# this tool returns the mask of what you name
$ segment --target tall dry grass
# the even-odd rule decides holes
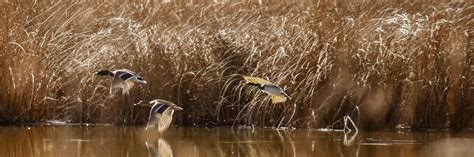
[[[0,91],[0,120],[5,123],[37,122],[53,119],[67,120],[73,122],[104,123],[115,122],[121,109],[127,108],[127,123],[142,123],[147,115],[146,108],[130,107],[135,102],[157,98],[174,101],[186,110],[176,113],[177,123],[184,125],[230,125],[306,127],[310,128],[329,127],[340,127],[343,116],[350,115],[361,128],[472,128],[474,99],[473,84],[473,2],[378,2],[370,1],[348,2],[341,1],[291,2],[255,1],[237,2],[200,2],[174,1],[170,2],[148,1],[132,2],[128,1],[100,2],[95,1],[63,2],[50,0],[29,2],[15,1],[1,2],[1,16]],[[97,70],[124,68],[138,72],[150,83],[140,88],[135,88],[128,97],[116,99],[108,98],[109,80],[93,76]],[[244,85],[240,75],[249,75],[267,78],[285,87],[293,99],[283,104],[273,105],[265,94]]]

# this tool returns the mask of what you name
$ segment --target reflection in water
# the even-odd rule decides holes
[[[474,145],[474,140],[472,139],[452,138],[448,139],[445,139],[439,140],[431,144],[424,147],[423,149],[424,153],[432,153],[434,157],[435,156],[443,157],[456,156],[468,156],[472,157],[474,154],[474,149],[473,151]]]
[[[149,157],[171,157],[173,156],[171,147],[170,146],[166,141],[167,140],[161,139],[163,138],[158,138],[157,143],[157,145],[155,145],[151,143],[145,142],[145,144],[149,153]]]
[[[343,144],[347,146],[350,146],[354,144],[355,138],[357,136],[358,132],[352,133],[352,135],[349,131],[349,133],[344,132]]]
[[[414,133],[380,132],[359,132],[356,137],[340,132],[328,132],[314,131],[305,129],[287,130],[258,129],[204,128],[171,128],[161,135],[155,128],[146,130],[142,127],[123,127],[101,126],[84,127],[76,126],[33,126],[31,127],[0,127],[0,156],[16,157],[31,156],[82,156],[86,157],[95,156],[109,156],[113,157],[128,156],[179,156],[287,156],[402,156],[406,157],[415,156],[434,156],[438,155],[447,156],[474,156],[474,152],[470,149],[474,147],[474,133],[455,133],[441,132]]]

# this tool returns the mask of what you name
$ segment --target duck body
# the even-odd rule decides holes
[[[121,69],[113,71],[106,70],[102,70],[96,73],[96,75],[103,76],[107,76],[112,77],[112,80],[110,89],[109,94],[113,95],[119,92],[120,88],[122,90],[122,94],[128,94],[131,89],[134,85],[138,83],[145,84],[147,83],[143,78],[134,72],[126,69]]]
[[[182,108],[171,102],[164,100],[158,99],[156,99],[149,102],[152,106],[149,113],[148,123],[146,129],[150,128],[151,127],[158,127],[158,131],[161,132],[165,130],[170,126],[172,121],[172,117],[174,113],[174,111],[179,110],[183,110]]]
[[[275,84],[269,81],[256,77],[244,76],[242,77],[246,80],[246,84],[253,86],[255,86],[262,91],[270,95],[272,99],[272,103],[276,104],[277,103],[281,103],[286,101],[288,97],[290,100],[291,98],[282,88]]]

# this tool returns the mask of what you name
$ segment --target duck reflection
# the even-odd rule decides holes
[[[173,157],[173,153],[171,147],[166,140],[162,138],[157,138],[159,139],[155,142],[145,142],[145,144],[149,154],[149,157]]]

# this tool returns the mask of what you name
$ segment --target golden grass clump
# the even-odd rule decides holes
[[[147,109],[130,106],[139,101],[158,98],[173,101],[184,108],[183,112],[176,114],[177,123],[190,126],[201,125],[232,125],[317,128],[324,127],[340,128],[343,115],[350,115],[361,128],[452,128],[457,129],[474,127],[473,118],[474,87],[473,18],[474,7],[472,2],[374,2],[370,1],[348,2],[341,1],[293,2],[252,1],[240,2],[200,2],[174,1],[168,2],[146,1],[133,2],[125,1],[98,2],[94,1],[70,2],[50,0],[34,2],[1,2],[0,47],[0,74],[0,121],[6,123],[38,122],[54,119],[83,123],[110,123],[116,120],[121,108],[127,108],[126,118],[128,123],[143,123],[147,116]],[[137,72],[150,83],[133,90],[127,98],[117,100],[108,97],[109,80],[95,77],[94,73],[99,70],[125,68]],[[272,105],[269,98],[254,89],[244,85],[241,75],[246,75],[267,78],[284,87],[293,99],[281,105]]]

